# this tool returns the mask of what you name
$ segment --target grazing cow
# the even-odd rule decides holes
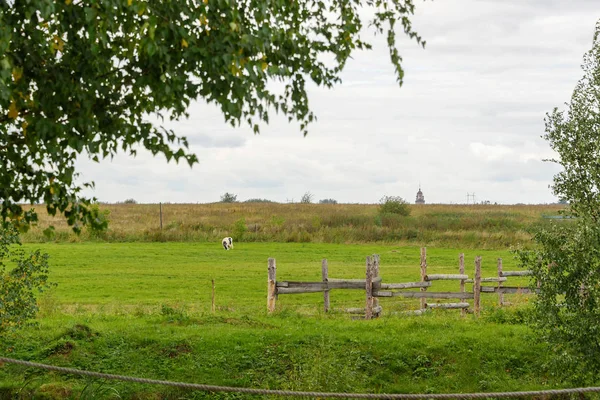
[[[222,244],[225,250],[229,250],[229,249],[233,248],[233,244],[232,239],[231,237],[227,237],[222,239]]]

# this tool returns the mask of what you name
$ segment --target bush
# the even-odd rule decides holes
[[[241,240],[244,236],[248,229],[245,219],[246,218],[241,218],[235,222],[232,230],[233,232],[233,237],[237,240]]]
[[[407,216],[410,215],[410,209],[407,202],[401,197],[397,196],[385,196],[380,199],[379,213],[380,215],[389,214],[395,214],[403,216]]]
[[[91,237],[96,238],[101,238],[105,234],[108,227],[110,214],[110,210],[100,210],[99,204],[92,204],[91,209],[96,217],[96,223],[92,225],[88,225],[87,228]],[[136,200],[131,199],[134,203],[128,203],[131,204],[135,204],[135,201]]]
[[[338,203],[337,200],[333,199],[323,199],[319,201],[319,204],[336,204]]]
[[[304,193],[299,203],[308,204],[312,203],[314,195],[308,191]]]
[[[36,300],[36,292],[40,293],[52,286],[47,282],[49,269],[48,260],[48,255],[37,250],[27,255],[21,246],[18,230],[12,225],[8,224],[4,228],[0,228],[0,334],[7,330],[29,325],[39,309]]]
[[[233,193],[226,192],[225,194],[221,196],[220,201],[223,203],[233,203],[237,202],[237,195],[231,194]]]
[[[255,198],[253,199],[249,199],[244,201],[244,203],[274,203],[273,201],[266,199]]]
[[[123,204],[137,204],[137,201],[135,199],[131,198],[124,200]]]

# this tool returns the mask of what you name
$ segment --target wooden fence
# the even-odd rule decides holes
[[[355,314],[363,314],[367,320],[380,315],[382,311],[378,298],[383,297],[420,298],[420,309],[409,313],[420,314],[429,309],[441,308],[446,309],[460,309],[463,315],[469,311],[479,315],[481,306],[481,293],[494,293],[498,294],[500,305],[508,305],[504,300],[504,293],[531,293],[530,289],[516,286],[505,286],[509,276],[526,276],[531,275],[531,271],[503,271],[500,257],[497,266],[498,276],[481,278],[481,257],[476,257],[474,278],[470,279],[465,273],[464,254],[459,254],[459,274],[427,274],[427,261],[426,248],[421,248],[421,257],[420,264],[421,280],[417,282],[391,283],[383,283],[380,274],[380,255],[367,256],[366,261],[366,274],[365,279],[336,279],[328,277],[328,263],[326,259],[322,260],[322,280],[318,282],[296,281],[276,281],[276,261],[273,257],[268,259],[268,283],[267,308],[270,313],[275,310],[277,297],[281,294],[294,294],[323,292],[325,313],[330,311],[330,291],[341,289],[365,290],[365,308],[350,308],[345,311]],[[445,280],[459,281],[459,292],[439,292],[429,291],[433,282]],[[466,291],[466,283],[473,284],[472,291]],[[439,299],[458,300],[454,302],[439,302]],[[486,283],[494,283],[496,286],[482,286]],[[438,302],[428,303],[426,299],[434,299]],[[467,300],[473,300],[473,306],[472,311],[470,304]],[[411,291],[406,289],[419,289],[419,291]]]

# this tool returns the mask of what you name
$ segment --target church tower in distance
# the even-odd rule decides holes
[[[425,201],[423,193],[421,190],[421,188],[419,185],[419,189],[417,193],[416,198],[415,204],[425,204]]]

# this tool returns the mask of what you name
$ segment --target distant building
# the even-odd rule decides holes
[[[425,204],[425,201],[423,193],[421,190],[420,186],[419,189],[417,193],[416,198],[415,204]]]

